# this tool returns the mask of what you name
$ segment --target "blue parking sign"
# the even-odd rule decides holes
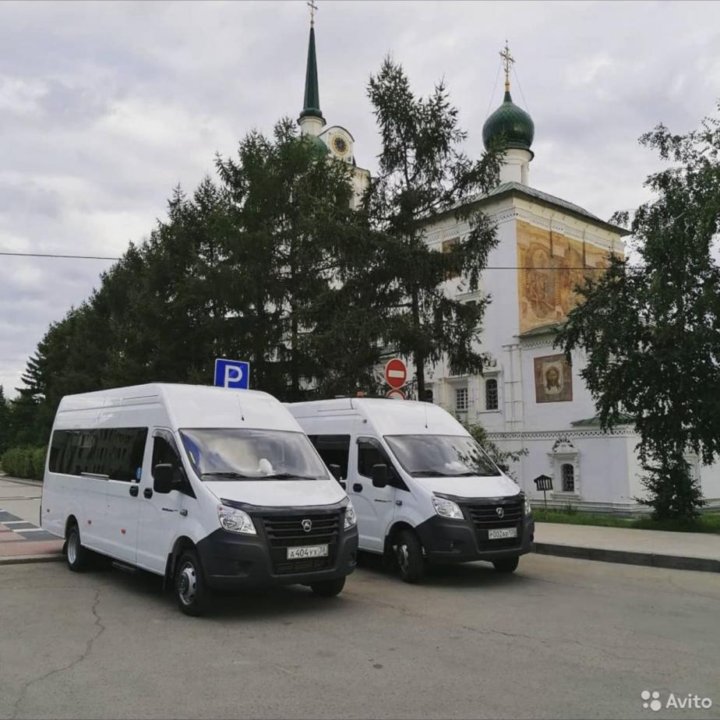
[[[222,358],[217,358],[215,361],[214,386],[237,389],[249,389],[250,366],[249,362]]]

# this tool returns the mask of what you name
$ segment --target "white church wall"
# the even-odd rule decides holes
[[[720,463],[714,463],[713,465],[707,466],[700,466],[699,471],[702,493],[709,506],[715,508],[720,507]]]
[[[520,486],[535,503],[543,502],[543,491],[537,491],[533,480],[541,474],[550,476],[553,480],[553,490],[546,493],[549,506],[558,507],[573,506],[581,509],[602,511],[617,510],[634,510],[635,504],[628,480],[627,438],[623,436],[610,436],[591,431],[556,433],[546,431],[534,433],[524,433],[519,437],[506,438],[499,434],[491,434],[491,438],[501,449],[517,451],[522,448],[528,452],[509,468],[516,477]],[[563,488],[563,465],[570,465],[573,469],[572,477],[574,486],[570,491]]]

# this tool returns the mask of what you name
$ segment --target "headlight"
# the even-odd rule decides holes
[[[458,504],[450,500],[433,496],[432,501],[435,510],[437,514],[443,517],[453,519],[458,519],[460,520],[464,519],[462,512]]]
[[[253,535],[258,534],[250,516],[242,510],[224,505],[218,505],[218,516],[221,527],[229,531],[242,534]]]
[[[524,502],[524,511],[525,515],[530,515],[532,512],[531,504],[527,497],[525,497]]]
[[[357,522],[356,514],[353,505],[349,500],[345,510],[344,527],[345,530],[349,529],[355,526]]]

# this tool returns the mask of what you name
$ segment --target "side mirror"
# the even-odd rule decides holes
[[[153,487],[155,492],[163,494],[169,493],[173,488],[175,484],[174,480],[175,476],[174,469],[172,465],[168,463],[164,464],[158,464],[153,469],[153,476],[154,480]]]
[[[340,465],[332,463],[334,464],[328,464],[328,468],[333,476],[336,480],[341,481],[342,479],[342,473]]]
[[[382,463],[379,463],[372,466],[372,482],[375,487],[382,488],[387,486],[391,478],[390,470],[386,464]]]

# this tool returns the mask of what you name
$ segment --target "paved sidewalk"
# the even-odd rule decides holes
[[[712,572],[720,572],[720,535],[697,533],[684,533],[551,523],[536,523],[535,552],[545,554],[600,561]],[[38,528],[42,484],[32,481],[18,480],[0,476],[0,564],[9,563],[60,560],[63,541]]]
[[[705,533],[689,533],[551,523],[536,523],[535,551],[539,553],[594,560],[669,568],[715,572],[720,572],[720,535]]]
[[[0,477],[0,565],[21,562],[38,562],[60,560],[63,541],[38,527],[40,502],[42,485],[38,482],[22,480],[11,480],[5,477]]]

